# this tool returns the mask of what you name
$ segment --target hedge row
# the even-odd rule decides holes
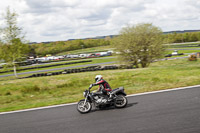
[[[60,64],[54,64],[46,66],[38,66],[27,68],[23,68],[19,70],[16,71],[21,71],[35,69],[45,68],[58,66],[67,65],[75,64],[88,62],[92,62],[92,60],[82,60],[84,61],[79,61],[66,63]],[[13,72],[13,70],[9,70],[11,71],[4,71],[0,72],[1,73]]]
[[[133,67],[125,66],[114,66],[116,65],[112,66],[102,66],[104,67],[97,65],[99,66],[93,66],[82,68],[71,69],[67,69],[63,71],[48,73],[40,73],[31,75],[27,77],[23,77],[25,78],[40,77],[46,76],[50,76],[64,74],[78,73],[82,72],[97,71],[109,70],[120,69],[133,69]]]

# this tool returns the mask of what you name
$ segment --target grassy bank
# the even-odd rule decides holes
[[[4,81],[0,81],[0,112],[22,109],[36,107],[58,104],[66,103],[75,102],[83,98],[82,93],[90,84],[94,82],[94,77],[98,74],[102,74],[104,78],[109,82],[112,88],[115,88],[120,86],[124,86],[125,90],[128,94],[132,94],[142,92],[166,89],[185,86],[196,85],[200,83],[200,70],[200,61],[190,62],[186,59],[179,60],[173,60],[156,62],[152,64],[149,68],[139,69],[115,70],[101,71],[73,74],[45,77],[27,79]]]

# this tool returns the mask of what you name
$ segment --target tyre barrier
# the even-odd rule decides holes
[[[101,66],[97,65],[99,66],[91,66],[83,68],[71,69],[67,69],[63,71],[57,72],[48,73],[44,73],[34,74],[23,78],[41,77],[46,76],[51,76],[63,74],[79,73],[84,72],[99,71],[109,70],[120,69],[133,69],[133,67],[129,66],[123,66],[125,65],[121,66],[115,66],[117,65],[111,66]]]

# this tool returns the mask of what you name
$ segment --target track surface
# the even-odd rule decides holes
[[[123,109],[119,109],[109,108],[105,110],[94,110],[87,114],[79,114],[76,110],[76,105],[72,105],[68,106],[39,110],[24,112],[0,115],[0,133],[103,133],[169,133],[200,133],[200,88],[198,87],[187,89],[160,93],[137,96],[132,97],[128,97],[129,103],[127,107]]]

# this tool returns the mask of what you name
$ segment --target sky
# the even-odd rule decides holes
[[[62,41],[70,39],[77,39],[93,37],[100,36],[113,35],[117,35],[123,27],[130,25],[136,25],[140,23],[151,23],[155,26],[160,27],[163,31],[186,30],[200,30],[200,0],[0,0],[0,27],[3,27],[4,23],[3,13],[4,15],[8,6],[10,7],[11,11],[15,11],[18,15],[18,26],[22,28],[27,40],[31,42],[58,41]]]

